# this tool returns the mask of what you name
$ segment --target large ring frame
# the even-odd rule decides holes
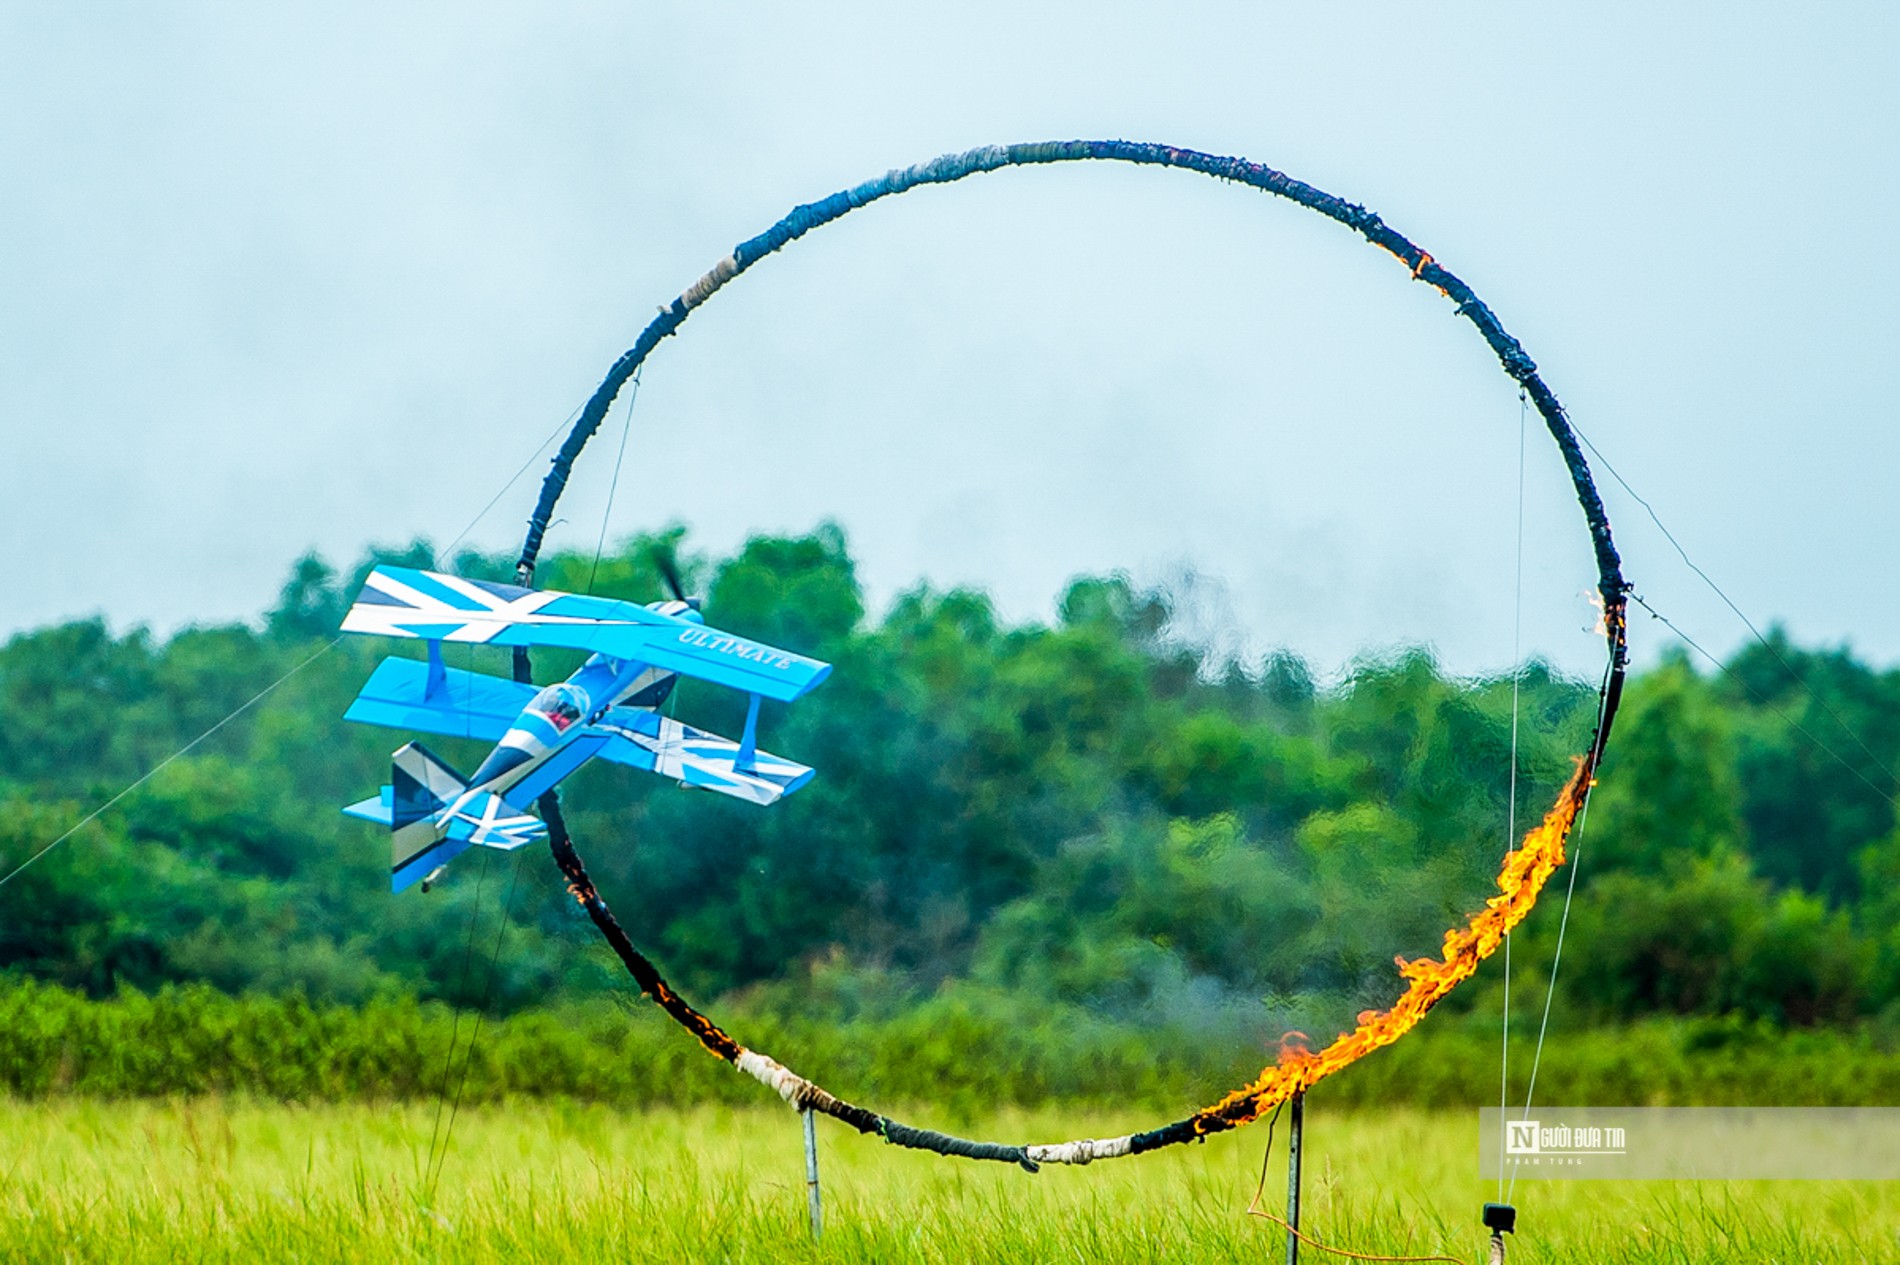
[[[644,992],[713,1054],[768,1085],[795,1108],[821,1112],[895,1144],[965,1157],[1013,1162],[1031,1171],[1046,1162],[1077,1164],[1144,1152],[1240,1126],[1361,1056],[1398,1039],[1502,942],[1504,935],[1527,915],[1548,877],[1562,863],[1569,830],[1586,800],[1611,732],[1627,669],[1627,586],[1600,497],[1575,433],[1536,365],[1469,286],[1374,213],[1258,163],[1156,144],[1112,140],[1047,142],[980,148],[896,171],[794,210],[762,234],[742,243],[657,315],[612,368],[581,411],[546,474],[517,563],[517,582],[529,587],[542,541],[574,462],[599,427],[620,391],[665,337],[674,334],[692,311],[748,268],[807,233],[874,201],[923,185],[942,184],[1002,168],[1087,160],[1123,162],[1191,171],[1273,194],[1337,221],[1395,257],[1415,279],[1439,290],[1471,322],[1536,407],[1563,456],[1590,533],[1597,569],[1608,655],[1591,745],[1545,820],[1505,859],[1495,896],[1463,926],[1447,932],[1442,959],[1399,963],[1407,988],[1391,1010],[1363,1015],[1357,1028],[1317,1053],[1288,1049],[1253,1082],[1184,1120],[1125,1137],[1027,1145],[980,1142],[908,1126],[836,1097],[759,1052],[746,1049],[678,995],[628,937],[587,875],[552,790],[539,799],[555,861],[573,893]],[[528,651],[515,650],[514,677],[532,681]]]

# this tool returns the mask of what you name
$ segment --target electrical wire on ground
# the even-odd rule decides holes
[[[1320,1251],[1356,1260],[1379,1262],[1448,1262],[1452,1265],[1465,1265],[1461,1258],[1444,1255],[1390,1255],[1366,1253],[1335,1247],[1317,1240],[1293,1225],[1287,1220],[1261,1207],[1277,1123],[1281,1108],[1276,1107],[1269,1121],[1259,1180],[1255,1194],[1245,1211],[1247,1215],[1265,1219],[1293,1235],[1301,1242]]]

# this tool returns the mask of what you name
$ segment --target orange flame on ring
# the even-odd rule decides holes
[[[1430,1010],[1498,948],[1506,934],[1528,915],[1549,876],[1564,862],[1566,838],[1593,782],[1587,760],[1578,760],[1578,769],[1540,825],[1528,832],[1521,846],[1506,856],[1498,880],[1499,892],[1463,926],[1446,932],[1441,960],[1397,958],[1400,975],[1409,982],[1406,991],[1390,1010],[1363,1012],[1356,1027],[1316,1054],[1297,1043],[1284,1043],[1277,1063],[1263,1070],[1255,1081],[1195,1115],[1190,1122],[1196,1134],[1213,1133],[1250,1122],[1274,1106],[1377,1049],[1390,1045],[1419,1023]]]

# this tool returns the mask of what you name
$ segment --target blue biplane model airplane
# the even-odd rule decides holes
[[[393,754],[391,781],[378,796],[346,807],[346,814],[388,826],[392,833],[392,891],[434,878],[451,859],[472,845],[511,850],[547,837],[546,825],[526,812],[538,797],[596,756],[756,803],[769,805],[807,783],[813,770],[755,747],[760,698],[795,701],[826,678],[830,665],[707,627],[669,565],[662,567],[676,597],[642,606],[618,600],[531,589],[392,566],[374,569],[341,626],[347,632],[427,640],[427,661],[390,656],[373,672],[345,714],[347,720],[493,742],[495,747],[467,780],[420,744],[411,742]],[[444,665],[444,642],[508,647],[549,646],[594,652],[567,680],[543,689]],[[681,674],[744,691],[750,698],[743,736],[737,743],[658,714]]]

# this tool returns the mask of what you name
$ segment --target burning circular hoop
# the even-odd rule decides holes
[[[1013,1145],[973,1141],[904,1125],[842,1100],[755,1050],[746,1049],[678,996],[634,945],[596,890],[573,846],[553,790],[539,800],[555,859],[571,890],[644,991],[711,1052],[769,1086],[800,1110],[817,1110],[896,1144],[953,1155],[1018,1163],[1033,1172],[1043,1162],[1078,1164],[1151,1150],[1238,1127],[1360,1057],[1397,1040],[1497,948],[1506,933],[1528,915],[1549,876],[1562,864],[1569,830],[1588,797],[1617,712],[1627,666],[1626,585],[1604,509],[1576,435],[1532,360],[1469,286],[1372,212],[1260,164],[1173,147],[1114,140],[1049,142],[980,148],[899,170],[795,209],[765,232],[742,243],[654,317],[593,393],[557,453],[540,492],[517,565],[517,582],[530,586],[541,543],[573,463],[600,425],[619,392],[663,339],[675,333],[693,310],[754,264],[807,233],[874,201],[923,185],[942,184],[1002,168],[1088,160],[1115,161],[1192,171],[1273,194],[1337,221],[1395,257],[1411,275],[1453,300],[1537,407],[1569,470],[1594,546],[1608,655],[1592,742],[1544,820],[1504,860],[1495,897],[1443,939],[1442,960],[1421,959],[1399,964],[1407,988],[1389,1010],[1364,1014],[1356,1027],[1317,1052],[1289,1048],[1254,1081],[1190,1117],[1140,1134],[1042,1145]],[[516,649],[513,672],[518,681],[530,681],[528,652]]]

